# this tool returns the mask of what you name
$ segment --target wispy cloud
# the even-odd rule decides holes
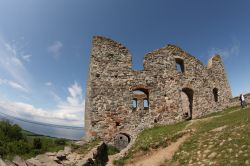
[[[21,53],[14,46],[7,42],[0,36],[0,70],[2,70],[7,75],[20,85],[26,89],[29,90],[29,83],[28,85],[29,76],[28,72],[21,60]]]
[[[55,41],[52,43],[53,44],[48,47],[48,51],[52,54],[53,57],[57,59],[57,57],[58,59],[61,53],[61,49],[62,51],[63,46],[62,42],[58,41]]]
[[[16,82],[9,80],[5,79],[1,79],[0,77],[0,85],[6,85],[18,90],[22,91],[27,93],[28,91],[26,88]]]
[[[25,54],[27,55],[22,55],[21,58],[25,61],[30,62],[30,60],[32,56],[31,54]]]
[[[32,119],[35,121],[45,122],[48,123],[65,125],[78,126],[84,126],[84,100],[82,97],[82,90],[81,86],[77,83],[75,81],[75,83],[69,86],[68,89],[69,95],[64,102],[63,102],[60,97],[60,100],[56,108],[57,109],[48,110],[40,108],[37,108],[31,104],[21,102],[1,101],[0,102],[0,111],[3,110],[9,114],[10,115],[25,119]]]
[[[55,102],[60,103],[62,103],[62,98],[57,94],[53,91],[50,91],[50,93],[55,101]]]
[[[212,48],[209,52],[209,56],[216,54],[218,54],[222,56],[222,57],[226,59],[227,58],[234,56],[238,56],[240,51],[240,42],[237,40],[233,40],[232,44],[230,46],[223,48]]]

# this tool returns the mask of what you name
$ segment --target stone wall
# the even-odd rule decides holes
[[[212,111],[217,111],[226,107],[229,103],[232,96],[230,87],[228,83],[227,78],[222,61],[219,55],[216,55],[209,60],[208,66],[204,65],[197,59],[181,49],[173,45],[168,45],[162,48],[156,50],[146,55],[143,62],[144,70],[136,71],[132,70],[132,57],[127,48],[121,44],[105,37],[95,36],[92,42],[92,47],[87,88],[87,92],[85,112],[85,129],[87,137],[98,136],[108,142],[113,142],[119,137],[121,144],[128,142],[140,131],[157,123],[162,124],[168,124],[180,121],[186,118],[190,119],[200,117]]]

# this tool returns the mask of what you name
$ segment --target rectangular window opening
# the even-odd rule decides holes
[[[149,107],[149,103],[147,99],[144,99],[144,109],[148,109]]]
[[[184,73],[184,61],[181,59],[175,59],[176,63],[176,68],[177,72],[182,73]]]
[[[132,108],[135,109],[137,108],[137,101],[138,100],[134,99],[132,101]]]

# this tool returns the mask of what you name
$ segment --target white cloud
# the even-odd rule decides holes
[[[231,45],[231,46],[224,48],[213,48],[209,51],[209,55],[219,54],[220,55],[224,58],[228,58],[234,56],[238,56],[240,51],[240,42],[236,40],[234,40]]]
[[[1,79],[0,77],[0,85],[7,85],[13,88],[27,93],[28,91],[26,88],[16,82],[9,80],[5,79]]]
[[[48,86],[52,86],[53,85],[52,82],[46,82],[45,85]]]
[[[67,97],[67,101],[70,105],[75,106],[79,105],[81,103],[82,99],[82,88],[75,82],[73,85],[68,88],[68,90],[70,94],[71,95]]]
[[[26,68],[25,67],[20,58],[21,55],[20,54],[18,50],[13,46],[7,42],[0,36],[0,70],[3,70],[4,74],[5,73],[21,86],[25,88],[27,90],[29,90],[28,79],[29,81],[29,75]],[[13,84],[13,86],[19,87],[17,85]]]
[[[54,41],[51,46],[48,47],[48,52],[49,50],[50,54],[51,52],[54,58],[59,58],[60,53],[61,55],[61,50],[63,47],[63,46],[62,42],[58,41]]]
[[[46,110],[41,108],[37,108],[34,106],[30,104],[21,102],[1,101],[0,102],[0,111],[3,110],[9,114],[10,115],[25,119],[31,119],[35,121],[37,121],[54,124],[72,126],[84,126],[84,112],[85,102],[82,98],[82,89],[80,85],[79,85],[75,82],[74,84],[68,87],[69,95],[66,101],[60,101],[57,106],[56,109],[50,110]]]
[[[21,58],[25,61],[30,62],[30,60],[32,56],[31,54],[25,54],[27,55],[22,55]]]

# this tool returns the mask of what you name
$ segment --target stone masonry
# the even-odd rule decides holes
[[[155,124],[169,124],[189,119],[200,117],[213,111],[218,111],[228,106],[232,95],[222,61],[219,55],[213,56],[209,61],[207,66],[203,65],[200,61],[180,48],[173,45],[168,45],[145,55],[143,63],[144,69],[140,71],[136,71],[132,69],[132,57],[127,48],[121,44],[108,38],[98,36],[93,37],[88,79],[85,112],[85,125],[86,137],[93,137],[97,136],[108,142],[114,143],[118,148],[122,149],[142,130],[146,128],[151,127]]]

